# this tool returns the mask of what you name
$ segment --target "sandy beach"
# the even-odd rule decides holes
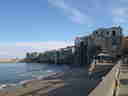
[[[68,70],[65,72],[58,73],[56,74],[52,74],[52,75],[47,77],[42,80],[33,80],[24,84],[23,87],[19,88],[12,87],[10,91],[5,89],[5,90],[0,92],[0,96],[88,96],[89,92],[98,84],[98,81],[93,80],[89,80],[88,78],[87,69],[81,68],[75,68]]]
[[[93,80],[89,80],[88,77],[87,70],[83,69],[74,69],[69,72],[67,72],[63,75],[58,78],[64,81],[62,82],[66,85],[62,87],[48,93],[48,96],[87,96],[92,89],[98,84],[98,81]]]

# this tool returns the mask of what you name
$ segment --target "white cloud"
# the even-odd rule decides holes
[[[16,43],[16,46],[21,47],[28,47],[32,49],[32,51],[35,50],[40,51],[51,50],[61,48],[63,48],[67,46],[73,45],[73,42],[65,41],[48,41],[46,42],[20,42]]]
[[[117,24],[120,24],[127,23],[128,17],[128,7],[126,6],[122,6],[124,5],[124,0],[122,0],[121,2],[120,0],[120,5],[117,6],[113,8],[112,9],[113,22]],[[125,2],[126,5],[128,2]],[[123,5],[122,4],[123,2]]]
[[[49,41],[45,42],[24,42],[10,43],[6,43],[2,44],[1,42],[0,47],[0,58],[4,58],[17,57],[24,57],[27,51],[28,52],[43,52],[47,50],[51,50],[61,48],[63,48],[67,46],[73,45],[73,42],[67,41]]]
[[[128,15],[127,11],[128,13],[128,8],[116,8],[113,10],[113,14],[117,16],[125,16],[127,13]]]
[[[126,24],[128,19],[128,0],[48,0],[48,4],[53,6],[57,8],[62,12],[69,18],[74,22],[78,24],[85,24],[89,27],[91,27],[93,28],[94,26],[103,25],[105,22],[109,24],[107,25],[120,24]]]
[[[128,12],[128,8],[115,8],[115,10],[114,8],[112,12],[113,16],[113,22],[117,24],[120,23],[118,24],[122,23],[126,23],[127,21],[127,17],[128,13],[126,12]]]
[[[86,14],[79,9],[77,8],[75,8],[70,5],[66,2],[64,1],[66,0],[48,0],[48,3],[54,6],[55,7],[62,9],[62,10],[74,23],[81,24],[91,24],[92,23],[92,19]]]
[[[73,22],[80,24],[90,24],[92,22],[89,16],[88,16],[83,13],[81,13],[78,9],[74,9],[73,11],[72,9],[72,15],[69,15],[69,16]]]

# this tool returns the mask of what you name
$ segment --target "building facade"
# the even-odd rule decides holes
[[[99,46],[103,49],[109,50],[107,51],[111,53],[111,54],[115,54],[118,50],[119,52],[120,47],[121,49],[122,38],[123,36],[122,29],[119,25],[119,27],[103,28],[100,28],[96,30],[91,34],[91,38],[94,42],[96,45],[97,46]]]
[[[77,37],[75,40],[75,61],[74,59],[75,64],[82,65],[87,65],[87,66],[92,62],[93,58],[93,56],[95,56],[100,52],[104,51],[104,50],[108,52],[109,52],[109,54],[115,55],[120,51],[121,47],[123,34],[122,32],[122,28],[120,26],[118,27],[104,28],[100,28],[92,32],[92,34],[90,34],[87,36],[81,37]]]
[[[74,65],[79,66],[85,66],[86,65],[88,61],[87,60],[88,56],[87,55],[87,51],[88,41],[88,37],[84,36],[85,37],[77,37],[75,40],[75,47],[74,60]]]

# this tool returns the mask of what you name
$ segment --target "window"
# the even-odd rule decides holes
[[[102,30],[101,35],[103,35],[103,31]]]
[[[112,32],[112,36],[116,36],[116,31],[114,29]]]
[[[109,32],[106,32],[107,35],[109,35]]]

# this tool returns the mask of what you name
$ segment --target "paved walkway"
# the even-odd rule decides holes
[[[112,96],[112,92],[115,91],[113,89],[115,85],[114,84],[115,80],[115,76],[114,78],[116,71],[116,66],[114,67],[113,68],[104,78],[102,82],[100,82],[100,84],[88,95],[91,96]]]
[[[116,96],[128,96],[128,64],[120,64],[119,71],[120,71],[119,74],[118,81],[118,85],[116,89]]]

